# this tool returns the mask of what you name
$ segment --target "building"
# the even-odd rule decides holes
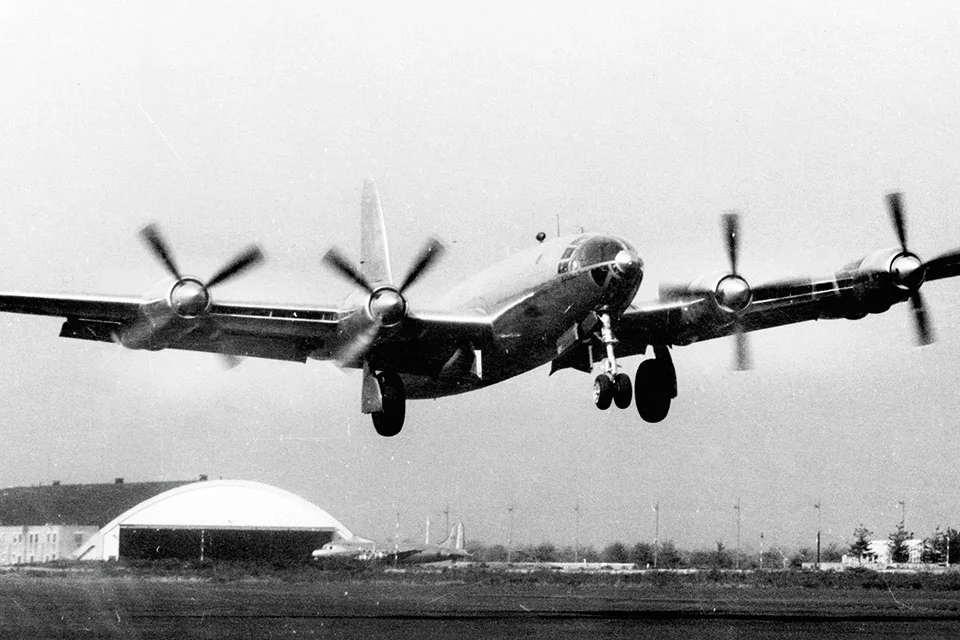
[[[341,523],[319,507],[287,491],[261,483],[238,480],[130,483],[118,479],[114,484],[25,487],[0,490],[0,564],[15,564],[71,558],[86,560],[140,559],[221,560],[308,562],[313,551],[337,536],[350,539],[354,535]]]
[[[120,513],[141,502],[164,491],[187,484],[193,481],[128,483],[119,478],[109,484],[63,485],[58,482],[46,486],[0,488],[0,565],[53,561],[67,558],[106,523]]]
[[[107,523],[76,550],[74,557],[83,560],[145,559],[278,561],[287,562],[309,562],[312,552],[335,537],[352,538],[353,534],[341,523],[319,507],[287,491],[261,483],[238,480],[219,480],[192,483],[168,490],[128,509]]]

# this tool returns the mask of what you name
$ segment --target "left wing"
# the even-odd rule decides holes
[[[925,262],[908,249],[905,219],[901,193],[889,193],[887,199],[899,247],[877,251],[846,266],[831,277],[773,281],[753,288],[737,273],[739,238],[739,216],[732,213],[723,216],[723,227],[730,266],[729,273],[701,279],[683,287],[662,287],[660,301],[639,307],[631,307],[620,318],[618,336],[622,344],[617,349],[625,355],[641,353],[650,345],[679,345],[730,335],[738,336],[738,367],[749,366],[745,336],[747,332],[805,321],[827,318],[859,319],[869,314],[883,313],[896,304],[910,300],[918,344],[928,344],[935,339],[920,290],[924,282],[960,275],[960,250],[950,251]]]

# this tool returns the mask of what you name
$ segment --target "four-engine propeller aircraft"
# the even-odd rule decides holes
[[[908,250],[901,194],[892,192],[887,198],[899,246],[874,252],[827,277],[775,281],[753,286],[738,272],[739,218],[731,213],[722,218],[730,269],[683,285],[662,287],[658,301],[635,302],[645,266],[635,246],[613,234],[585,233],[545,241],[517,253],[449,290],[434,309],[411,309],[404,294],[442,256],[443,246],[434,238],[427,242],[398,286],[392,277],[380,200],[373,183],[364,185],[361,210],[361,251],[359,268],[334,247],[322,257],[326,265],[358,287],[340,306],[288,305],[214,302],[210,290],[263,260],[256,245],[243,251],[207,281],[182,274],[156,226],[147,226],[142,237],[173,278],[158,295],[136,297],[0,293],[0,311],[64,317],[61,337],[118,343],[130,349],[180,349],[221,353],[230,360],[246,356],[303,362],[309,359],[335,359],[341,366],[362,369],[361,411],[371,414],[376,431],[385,437],[398,434],[404,423],[406,399],[436,398],[483,388],[549,363],[552,373],[569,367],[589,373],[601,365],[592,389],[597,408],[634,406],[648,423],[664,420],[677,393],[677,379],[669,348],[724,336],[735,336],[737,368],[749,366],[747,332],[821,318],[858,318],[887,311],[894,304],[910,300],[919,344],[929,344],[934,338],[920,289],[924,282],[960,275],[960,249],[925,262]],[[632,384],[619,359],[651,351],[654,357],[641,361]]]

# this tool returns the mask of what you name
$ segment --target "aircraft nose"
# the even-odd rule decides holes
[[[641,272],[643,267],[643,261],[635,251],[628,249],[623,249],[617,253],[614,260],[613,267],[616,274],[622,277],[630,278]]]

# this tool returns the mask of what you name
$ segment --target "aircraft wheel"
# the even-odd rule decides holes
[[[613,400],[617,407],[621,409],[625,409],[629,407],[633,399],[633,387],[630,379],[628,375],[624,373],[619,373],[614,376],[613,383]]]
[[[649,423],[656,423],[665,419],[669,412],[671,404],[671,390],[668,385],[669,380],[667,367],[654,358],[640,363],[635,378],[635,391],[637,411],[642,419]]]
[[[607,374],[601,374],[596,377],[594,384],[593,391],[594,401],[597,408],[601,410],[605,410],[609,408],[613,399],[614,393],[614,383]]]
[[[392,437],[400,433],[405,420],[405,392],[402,380],[397,374],[390,372],[380,372],[375,375],[382,395],[382,410],[371,414],[376,432],[380,435],[386,437]]]

